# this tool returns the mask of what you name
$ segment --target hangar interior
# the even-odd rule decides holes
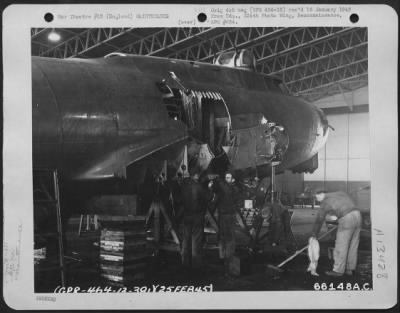
[[[32,56],[65,59],[81,58],[85,59],[102,58],[111,54],[122,56],[131,54],[209,63],[213,63],[220,56],[249,50],[254,56],[254,71],[278,78],[282,83],[279,87],[288,94],[311,103],[321,109],[327,117],[331,129],[326,144],[318,153],[316,170],[306,173],[296,173],[286,170],[274,176],[273,189],[279,195],[281,203],[289,209],[291,218],[290,222],[298,249],[306,245],[318,206],[313,197],[316,190],[321,189],[331,192],[340,190],[349,193],[363,213],[363,229],[360,242],[357,275],[346,278],[348,282],[361,285],[367,283],[372,284],[370,225],[370,161],[368,81],[368,36],[366,28],[330,27],[303,27],[299,28],[267,27],[251,28],[95,28],[91,29],[35,28],[31,30],[31,42]],[[292,261],[288,262],[283,273],[277,273],[268,269],[267,264],[278,264],[291,254],[283,248],[272,246],[267,238],[255,247],[249,245],[255,214],[250,206],[246,212],[242,210],[242,218],[250,235],[236,230],[237,248],[236,277],[227,279],[224,275],[223,265],[218,258],[216,234],[208,231],[209,225],[205,227],[206,236],[204,250],[206,269],[203,273],[181,271],[179,249],[160,249],[155,258],[152,250],[147,260],[135,269],[139,275],[128,284],[200,285],[214,284],[214,290],[303,290],[312,289],[315,283],[328,280],[322,275],[315,277],[305,272],[308,264],[307,250],[300,254]],[[37,292],[45,292],[61,283],[66,286],[81,286],[82,290],[94,286],[121,285],[127,278],[113,272],[105,282],[100,273],[102,241],[109,241],[106,227],[121,227],[121,231],[134,228],[144,224],[147,213],[138,206],[139,196],[125,193],[109,195],[97,195],[89,206],[96,207],[96,212],[74,213],[63,226],[64,238],[52,242],[56,246],[61,246],[65,253],[60,254],[50,246],[52,241],[43,239],[40,245],[35,239],[35,287]],[[334,237],[330,236],[330,240],[321,240],[320,268],[327,269],[331,268]],[[266,177],[258,184],[266,189],[271,185],[271,177]],[[55,267],[50,261],[52,255],[56,256]],[[153,235],[147,233],[141,240],[145,240]],[[161,221],[161,232],[166,229]],[[178,240],[183,235],[177,231]]]

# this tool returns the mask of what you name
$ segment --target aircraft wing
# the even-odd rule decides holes
[[[111,151],[106,152],[104,155],[100,156],[96,159],[89,162],[84,166],[80,168],[79,172],[74,178],[78,180],[89,180],[113,178],[113,177],[126,178],[126,168],[130,165],[143,159],[159,151],[170,148],[175,145],[182,143],[182,147],[188,137],[186,133],[181,130],[175,129],[164,129],[157,131],[147,132],[147,134],[141,133],[137,136],[137,140],[132,140],[132,134],[129,135],[130,141],[125,143]],[[178,147],[175,149],[183,149]]]

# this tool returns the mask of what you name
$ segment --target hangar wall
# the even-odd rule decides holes
[[[319,168],[312,174],[304,174],[304,183],[313,188],[318,187],[322,187],[329,191],[336,190],[341,190],[351,192],[361,187],[368,185],[370,180],[370,160],[369,127],[369,113],[352,113],[350,114],[330,115],[328,118],[330,123],[336,130],[331,132],[327,144],[319,154]]]
[[[328,191],[333,191],[342,190],[354,195],[356,199],[360,197],[360,189],[370,185],[370,140],[369,131],[368,86],[354,91],[325,98],[314,103],[325,111],[328,117],[329,123],[335,130],[331,130],[326,146],[319,152],[318,157],[319,167],[314,173],[301,175],[292,173],[287,171],[277,179],[277,186],[281,185],[282,190],[289,194],[293,202],[295,195],[306,189],[314,190],[317,188],[322,188]],[[369,205],[369,190],[361,197],[368,198],[363,206]],[[352,111],[348,108],[352,106]]]
[[[370,146],[369,125],[368,98],[368,88],[366,87],[354,91],[325,98],[315,103],[318,106],[324,109],[327,114],[330,125],[334,127],[334,131],[331,130],[326,146],[319,153],[319,168],[312,174],[304,174],[304,183],[312,187],[320,186],[328,190],[343,190],[349,192],[356,190],[369,184],[370,178]]]

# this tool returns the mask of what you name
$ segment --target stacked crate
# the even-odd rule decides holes
[[[112,285],[124,286],[131,284],[136,281],[145,278],[146,265],[147,261],[147,251],[146,233],[144,227],[144,220],[131,217],[113,217],[109,218],[102,218],[101,222],[102,228],[100,238],[100,267],[101,277],[108,283]]]
[[[243,217],[245,221],[247,226],[252,226],[253,224],[254,217],[258,214],[258,209],[256,208],[242,208],[241,210],[241,214]]]

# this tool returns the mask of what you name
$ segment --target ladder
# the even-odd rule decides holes
[[[34,186],[40,190],[45,197],[39,199],[34,195],[34,206],[40,205],[53,206],[56,211],[56,215],[57,231],[37,234],[35,232],[35,241],[38,236],[47,237],[56,237],[58,245],[58,266],[55,267],[60,270],[60,278],[61,284],[64,288],[66,286],[65,267],[63,237],[61,214],[60,199],[59,190],[58,173],[56,169],[38,168],[33,169]],[[47,269],[48,270],[55,269],[52,267]],[[38,271],[44,271],[45,269],[42,269]]]

